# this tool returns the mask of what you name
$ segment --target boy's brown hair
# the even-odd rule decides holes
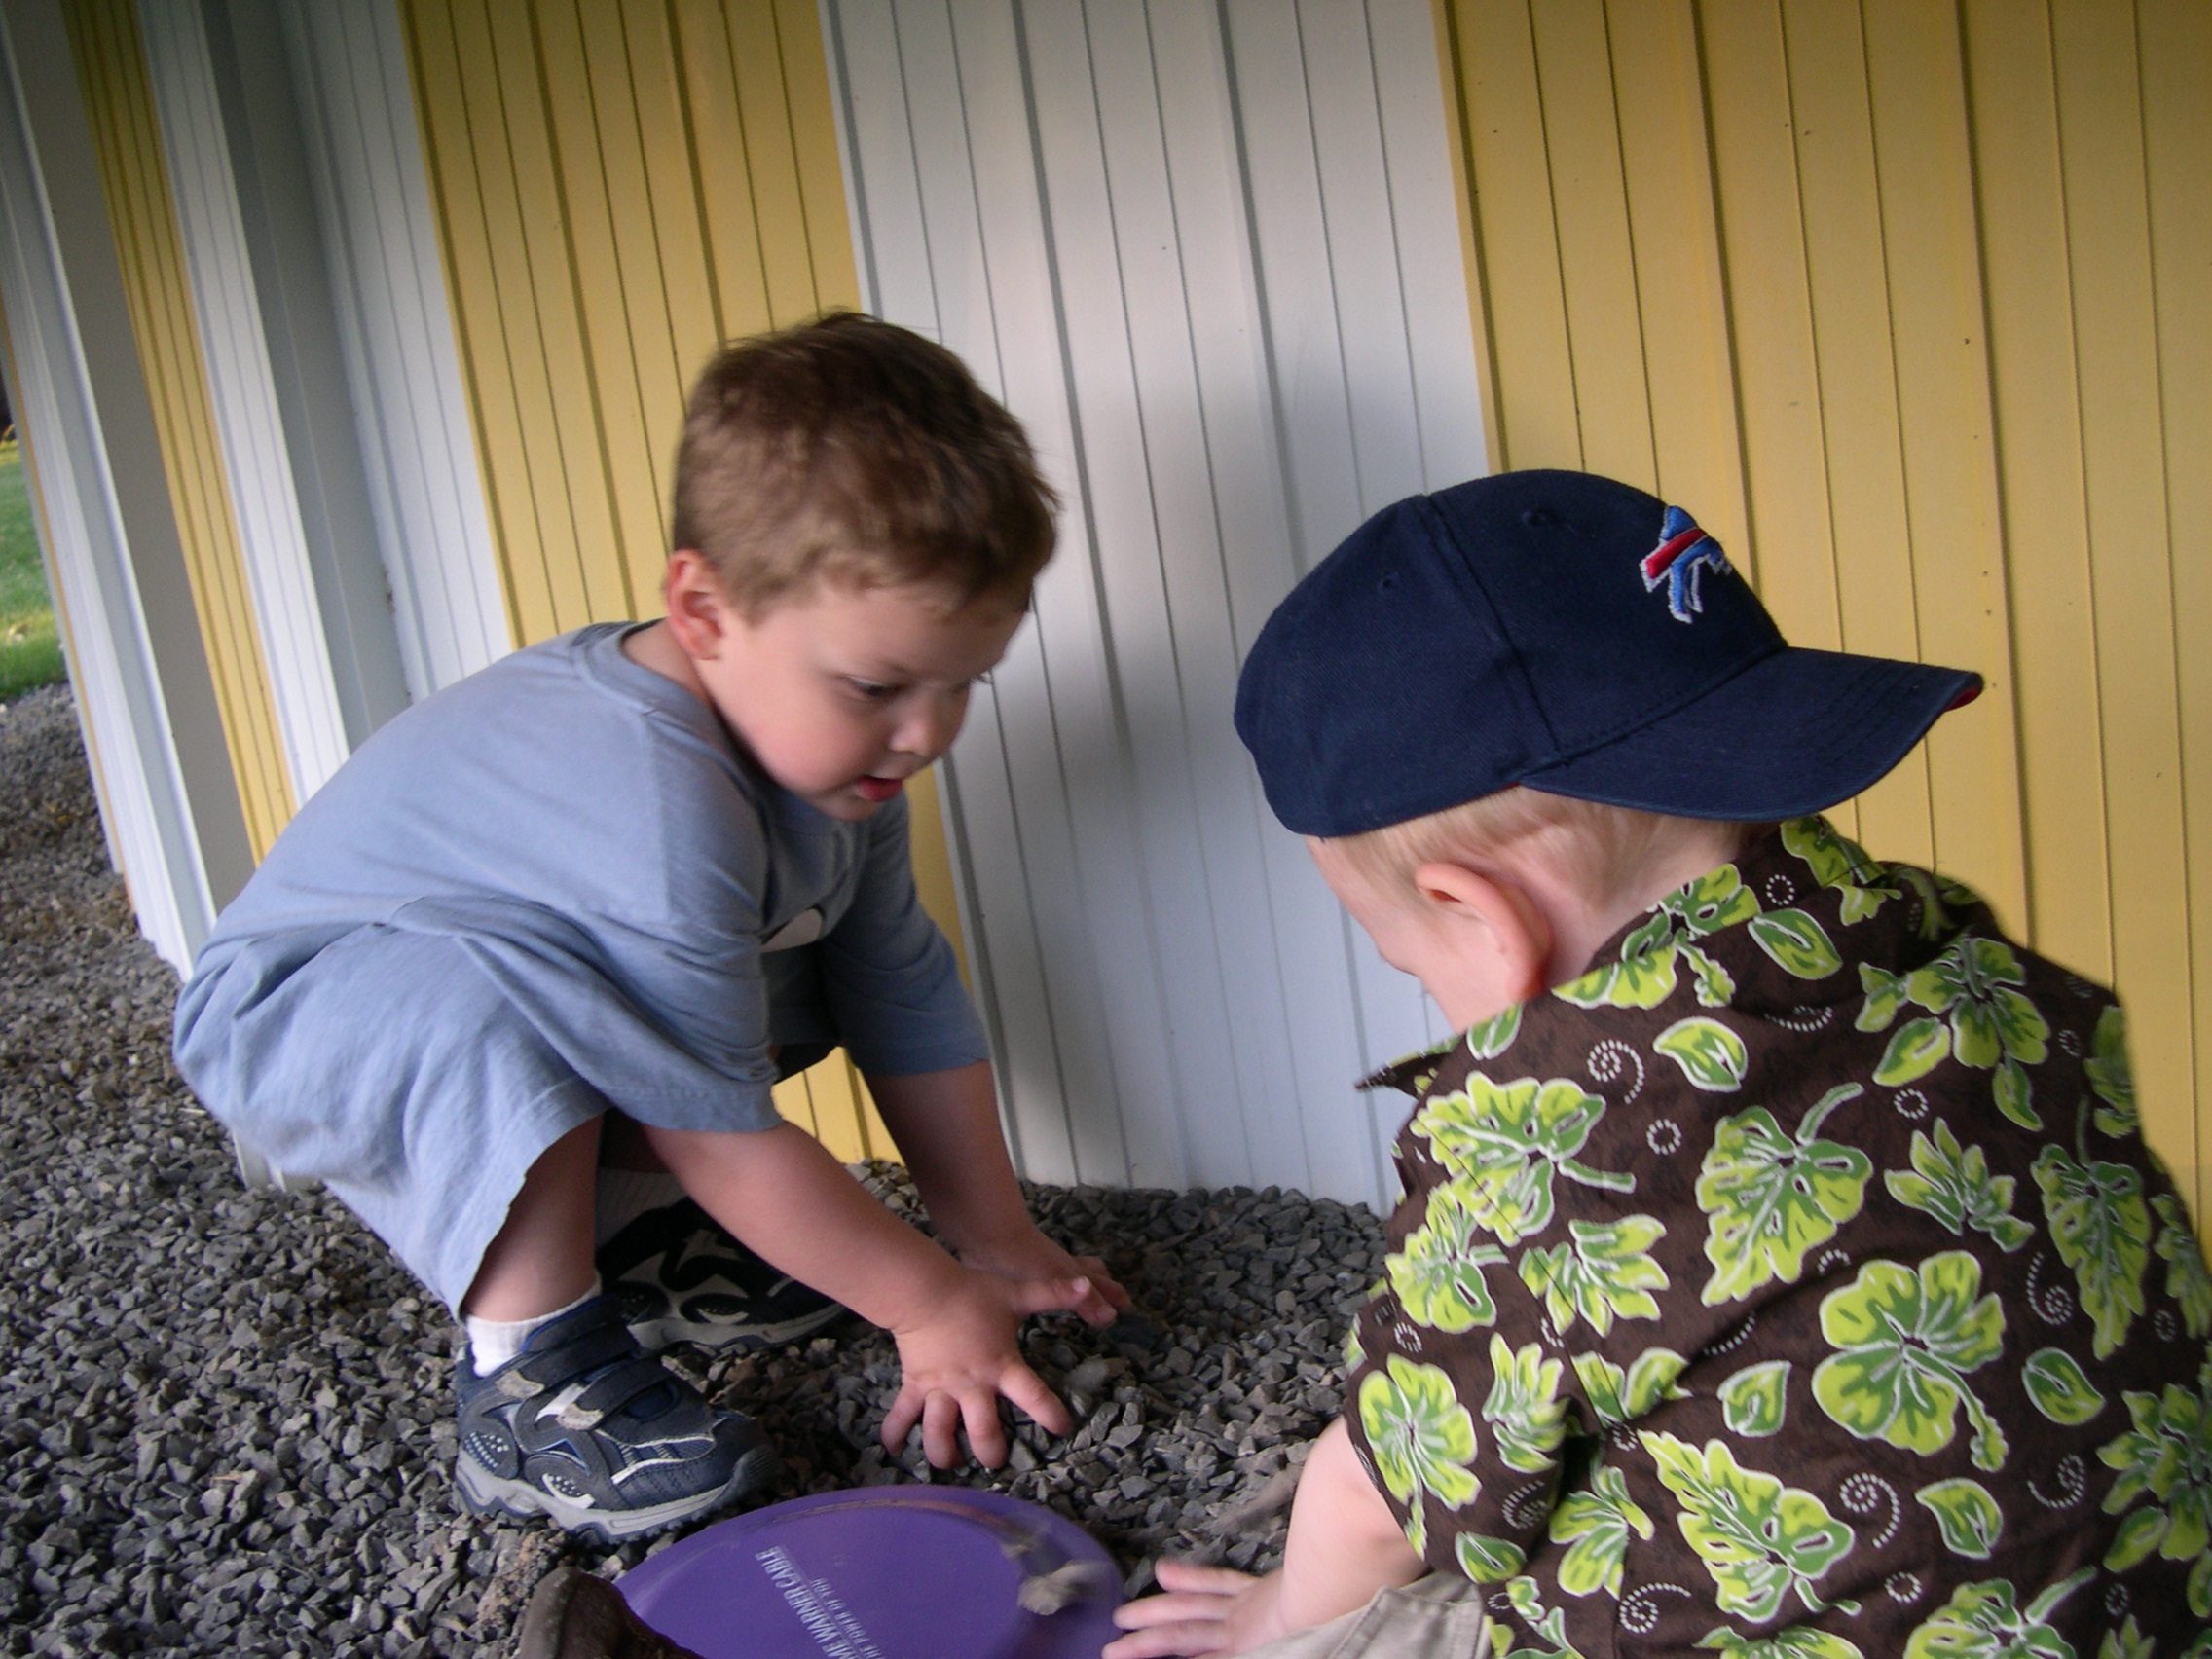
[[[778,601],[825,577],[862,585],[941,584],[960,606],[985,595],[1025,603],[1030,585],[1054,549],[1056,496],[1042,478],[1022,427],[946,349],[897,325],[848,312],[833,312],[810,322],[724,347],[694,384],[676,466],[672,545],[696,551],[713,567],[732,604],[754,620]]]

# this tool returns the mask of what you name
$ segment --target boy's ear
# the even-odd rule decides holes
[[[1412,875],[1420,902],[1449,918],[1479,925],[1501,957],[1509,984],[1523,1000],[1537,995],[1546,988],[1546,972],[1554,947],[1554,935],[1548,916],[1528,892],[1508,876],[1487,874],[1460,865],[1439,861],[1420,866]]]
[[[668,629],[685,654],[694,659],[711,659],[719,655],[734,611],[711,564],[699,553],[688,548],[672,551],[662,584]]]

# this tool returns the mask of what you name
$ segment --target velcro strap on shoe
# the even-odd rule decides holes
[[[617,1366],[586,1386],[568,1409],[591,1417],[595,1422],[655,1387],[667,1387],[673,1397],[680,1397],[684,1387],[655,1357],[642,1355],[628,1363]],[[579,1424],[564,1424],[568,1426],[588,1426]]]
[[[617,1322],[581,1330],[566,1341],[542,1351],[528,1351],[515,1369],[539,1389],[561,1383],[589,1372],[638,1354],[640,1349],[627,1328]]]

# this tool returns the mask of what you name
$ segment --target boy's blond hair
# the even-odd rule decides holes
[[[856,586],[926,584],[942,588],[955,607],[987,595],[1020,605],[1054,547],[1056,496],[1043,480],[1021,426],[946,349],[894,324],[850,313],[832,313],[809,323],[729,345],[710,363],[694,385],[677,461],[673,497],[672,544],[703,555],[733,604],[752,620],[824,577]]]
[[[1377,889],[1409,897],[1415,892],[1414,875],[1423,865],[1480,862],[1508,851],[1533,857],[1596,903],[1612,904],[1641,886],[1649,873],[1682,846],[1719,831],[1734,831],[1737,848],[1749,842],[1754,827],[1653,814],[1515,786],[1443,811],[1326,843]]]

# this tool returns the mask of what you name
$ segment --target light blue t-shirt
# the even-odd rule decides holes
[[[858,825],[830,819],[766,779],[699,698],[622,654],[623,625],[596,625],[516,653],[392,719],[299,813],[207,940],[177,1008],[178,1066],[209,1108],[284,1169],[324,1178],[387,1235],[456,1225],[447,1209],[505,1205],[529,1163],[556,1133],[609,1103],[650,1125],[750,1131],[774,1126],[772,1043],[842,1042],[864,1071],[895,1075],[949,1069],[986,1057],[987,1047],[947,943],[915,897],[903,796]],[[459,1159],[493,1165],[462,1182],[440,1166]],[[424,1182],[456,1190],[431,1201]]]

